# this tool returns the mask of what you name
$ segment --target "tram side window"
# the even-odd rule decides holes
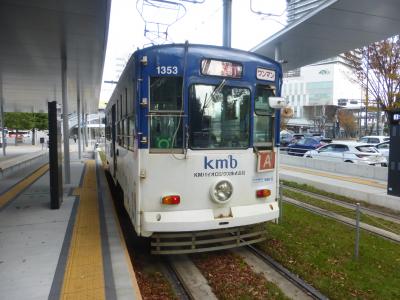
[[[110,118],[108,114],[106,115],[105,124],[105,137],[107,141],[110,141],[111,140],[111,136],[110,132],[111,134]]]
[[[260,85],[256,87],[256,91],[254,103],[254,115],[253,138],[253,144],[257,147],[272,146],[273,128],[273,118],[274,110],[269,105],[269,97],[274,96],[274,90],[269,86],[262,86]]]
[[[182,149],[183,141],[183,133],[182,129],[183,125],[182,86],[182,77],[152,77],[150,81],[150,109],[151,113],[150,122],[150,151],[155,153],[160,152],[168,152],[168,149]]]
[[[129,124],[129,144],[128,149],[130,150],[134,150],[134,141],[136,134],[135,127],[135,123],[134,116],[130,116],[128,120]]]
[[[125,132],[124,142],[125,148],[129,149],[129,138],[130,132],[129,123],[128,119],[124,119],[124,134]]]
[[[182,106],[182,77],[152,77],[150,83],[150,111],[181,111],[183,107]]]
[[[120,144],[120,130],[119,121],[116,125],[116,139],[118,144]]]

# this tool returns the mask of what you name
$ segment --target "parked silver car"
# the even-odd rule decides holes
[[[376,144],[391,140],[389,136],[364,136],[360,138],[358,142],[360,143],[369,144]]]
[[[352,142],[336,142],[323,146],[315,150],[307,151],[304,155],[304,157],[320,159],[332,161],[354,163],[368,165],[373,165],[386,166],[387,162],[386,158],[373,146]]]

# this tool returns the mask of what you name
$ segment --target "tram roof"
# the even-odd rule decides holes
[[[4,0],[0,0],[0,97],[3,96],[6,111],[42,111],[47,112],[47,102],[55,100],[61,104],[62,56],[66,58],[67,95],[70,113],[76,110],[76,101],[78,92],[87,112],[97,111],[106,48],[111,0]]]
[[[272,36],[250,50],[274,59],[275,55],[275,48],[280,45],[280,59],[286,61],[282,66],[284,71],[288,71],[335,56],[346,51],[361,47],[394,35],[399,34],[400,22],[400,0],[327,0],[316,9]]]

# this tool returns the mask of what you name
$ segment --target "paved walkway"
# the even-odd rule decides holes
[[[42,150],[42,146],[40,145],[28,145],[24,144],[12,145],[12,144],[6,146],[6,156],[3,155],[3,150],[4,149],[0,148],[0,162],[6,160],[25,154],[30,153],[37,152]]]
[[[12,191],[0,205],[0,299],[140,299],[140,294],[135,277],[116,218],[104,173],[90,153],[84,153],[82,161],[77,159],[77,153],[71,153],[71,184],[64,187],[63,202],[60,209],[50,210],[49,181],[47,165],[28,175],[30,182],[24,184],[27,174],[20,173],[20,180],[13,184],[9,181],[7,190],[5,182],[0,181],[0,189],[3,185],[1,197]]]

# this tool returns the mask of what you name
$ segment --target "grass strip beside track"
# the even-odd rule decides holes
[[[334,212],[341,215],[355,220],[356,216],[355,210],[350,209],[342,207],[338,205],[334,204],[305,195],[294,191],[284,190],[283,195],[314,206]],[[385,230],[390,231],[397,234],[400,234],[400,224],[392,222],[379,218],[373,216],[369,216],[361,213],[360,220],[362,222]]]
[[[1,195],[0,196],[0,209],[12,200],[24,190],[32,184],[47,172],[49,168],[49,164],[45,164],[45,165],[39,168],[30,175],[20,181],[7,191]]]
[[[266,231],[267,240],[259,244],[260,248],[291,271],[297,274],[331,299],[400,299],[400,245],[368,233],[361,230],[359,258],[356,262],[354,258],[355,229],[331,219],[319,216],[289,204],[283,203],[283,219],[280,224],[268,223]]]

